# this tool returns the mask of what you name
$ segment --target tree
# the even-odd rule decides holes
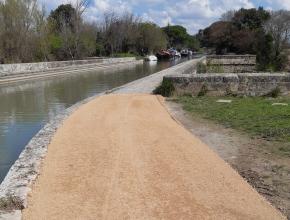
[[[172,26],[168,24],[168,26],[162,28],[162,29],[165,33],[167,35],[168,43],[168,47],[173,47],[180,50],[180,49],[187,48],[194,50],[198,50],[200,45],[199,42],[198,38],[187,33],[187,31],[185,27],[178,25]]]
[[[167,44],[167,41],[166,36],[162,29],[155,24],[153,23],[148,22],[144,23],[141,23],[139,27],[140,35],[140,37],[138,41],[139,43],[139,53],[144,55],[147,54],[153,53],[158,51],[158,50],[166,48]]]
[[[188,35],[187,30],[183,27],[179,25],[172,26],[168,24],[168,26],[161,29],[166,33],[168,39],[169,47],[174,47],[180,49],[186,44],[186,42]]]
[[[95,26],[84,23],[82,19],[82,15],[86,8],[87,1],[80,1],[82,2],[77,2],[74,8],[71,4],[61,5],[56,9],[50,13],[48,20],[50,29],[50,39],[51,51],[55,58],[59,60],[70,59],[79,59],[85,56],[92,55],[96,49],[95,45],[96,41],[96,30]]]
[[[280,53],[282,45],[290,39],[285,36],[289,35],[289,18],[287,13],[276,12],[271,14],[260,7],[257,9],[241,9],[237,11],[229,11],[223,15],[221,21],[213,23],[212,25],[204,30],[201,30],[197,36],[202,41],[203,46],[214,47],[217,54],[225,52],[231,52],[239,54],[257,54],[257,65],[259,70],[265,70],[269,69],[274,70],[281,70],[285,61],[285,57]]]
[[[214,23],[203,31],[203,43],[208,47],[214,47],[216,48],[216,52],[217,54],[221,54],[227,51],[229,51],[232,46],[232,31],[234,27],[233,26],[231,22],[228,22],[220,21]]]
[[[30,43],[33,43],[37,33],[37,18],[42,12],[37,6],[36,0],[6,0],[6,1],[0,1],[0,54],[2,62],[8,63],[13,62],[26,62],[31,60],[35,55],[35,47],[31,47]]]
[[[140,36],[139,28],[140,22],[140,18],[133,15],[133,14],[126,12],[121,15],[117,15],[116,13],[112,12],[107,12],[104,16],[104,20],[99,29],[97,40],[98,45],[102,44],[107,55],[113,55],[117,53],[136,53],[137,42]]]
[[[273,38],[275,54],[278,56],[282,50],[285,45],[289,43],[290,37],[290,11],[280,10],[278,11],[272,11],[271,13],[271,17],[264,26],[267,33],[271,35]]]
[[[233,18],[232,19],[233,24],[240,30],[242,29],[246,29],[255,30],[261,28],[262,28],[266,21],[270,19],[270,14],[267,10],[266,12],[262,7],[257,8],[259,9],[251,8],[253,9],[241,9],[235,13]]]

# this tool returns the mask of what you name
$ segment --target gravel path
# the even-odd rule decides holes
[[[228,165],[198,139],[193,136],[170,116],[163,105],[163,99],[150,95],[107,95],[95,99],[82,107],[68,118],[57,132],[49,146],[47,155],[43,165],[42,172],[35,184],[28,202],[28,208],[23,211],[23,219],[147,219],[248,219],[284,219],[282,215],[277,211],[253,189]]]

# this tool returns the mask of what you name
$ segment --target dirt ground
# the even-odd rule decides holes
[[[23,219],[63,219],[162,219],[242,219],[265,220],[284,219],[284,217],[261,196],[236,172],[205,144],[189,132],[169,115],[163,103],[163,99],[150,95],[109,95],[98,98],[83,106],[69,117],[57,132],[48,148],[48,152],[43,164],[41,174],[34,185],[33,189],[28,201],[28,208],[23,211]]]
[[[271,142],[256,138],[251,138],[247,135],[232,129],[225,127],[214,122],[202,118],[197,115],[193,116],[183,110],[180,104],[169,100],[165,103],[169,111],[173,116],[177,120],[187,129],[193,134],[198,137],[234,168],[242,176],[262,195],[268,199],[274,206],[282,212],[290,219],[290,158],[273,153],[275,145]]]

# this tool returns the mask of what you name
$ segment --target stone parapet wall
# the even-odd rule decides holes
[[[175,89],[178,94],[189,94],[196,95],[200,92],[202,87],[206,88],[208,92],[207,95],[215,95],[219,96],[230,94],[244,95],[251,96],[259,96],[266,95],[278,87],[282,92],[285,95],[290,93],[290,73],[250,73],[252,74],[246,73],[242,74],[207,74],[185,75],[174,75],[164,77],[173,82]]]
[[[256,64],[256,56],[254,55],[212,55],[206,57],[206,63],[208,67],[207,70],[208,73],[215,73],[217,68],[220,68],[222,72],[227,73],[234,73],[251,72],[255,72]]]
[[[46,71],[54,69],[61,68],[77,66],[95,64],[110,64],[127,62],[131,62],[136,61],[136,57],[131,57],[127,58],[104,58],[94,59],[82,60],[60,61],[48,62],[28,63],[6,64],[1,64],[0,67],[0,77],[10,75],[23,73],[36,72]]]
[[[207,56],[207,63],[210,64],[214,64],[231,65],[256,65],[256,56],[254,55],[209,55],[211,56]]]

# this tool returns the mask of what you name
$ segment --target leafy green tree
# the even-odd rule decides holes
[[[168,24],[168,26],[162,28],[166,35],[167,35],[168,43],[168,47],[173,47],[180,50],[180,49],[187,48],[195,50],[198,50],[200,46],[198,38],[189,34],[188,33],[185,27],[178,25],[176,25],[172,26]]]
[[[48,19],[54,24],[55,31],[57,32],[61,32],[63,28],[69,28],[73,33],[75,30],[75,26],[76,26],[75,22],[77,14],[75,9],[71,4],[67,4],[63,5],[63,4],[59,6],[54,10],[52,11],[51,12]]]
[[[61,5],[53,11],[51,11],[48,19],[50,27],[51,37],[49,38],[51,47],[51,52],[54,57],[58,60],[75,59],[79,59],[87,56],[91,56],[95,54],[96,50],[96,28],[95,26],[84,23],[81,17],[81,13],[75,8],[70,4]]]
[[[216,22],[204,30],[201,30],[197,36],[201,41],[203,46],[215,48],[217,54],[228,52],[233,52],[239,54],[257,54],[257,65],[259,70],[280,70],[284,68],[286,61],[285,55],[281,52],[283,43],[283,41],[289,32],[290,27],[286,21],[290,20],[290,13],[278,12],[270,14],[261,7],[257,9],[241,9],[237,11],[230,11],[222,16],[222,21]]]
[[[169,47],[175,47],[180,49],[185,45],[188,38],[188,34],[186,28],[183,27],[179,25],[172,26],[168,24],[168,26],[163,28],[163,30],[166,34],[168,38]]]
[[[240,30],[243,29],[248,29],[253,30],[262,28],[266,21],[270,19],[270,14],[267,10],[266,12],[262,7],[257,8],[259,9],[254,8],[250,9],[245,9],[243,8],[238,11],[235,13],[233,18],[232,19],[233,24]]]
[[[139,26],[140,37],[139,40],[138,50],[140,54],[148,54],[157,52],[158,50],[166,48],[167,44],[167,40],[165,34],[160,27],[153,23],[148,22],[146,23],[141,23]]]

